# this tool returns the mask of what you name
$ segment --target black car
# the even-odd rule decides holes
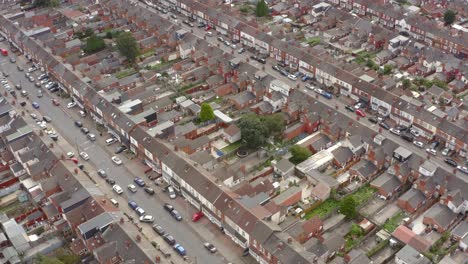
[[[282,67],[286,67],[287,66],[284,62],[280,62],[279,61],[278,66]]]
[[[408,127],[400,125],[396,126],[396,129],[402,132],[409,130],[408,129]]]
[[[380,122],[382,123],[379,123],[379,126],[387,130],[391,129],[390,128],[390,126],[384,122]]]
[[[266,64],[266,60],[263,58],[259,58],[258,61],[259,62],[263,64]]]
[[[107,178],[106,180],[106,184],[107,183],[110,185],[114,185],[115,184],[115,180],[111,179],[112,178]]]
[[[174,245],[176,242],[173,236],[172,236],[168,234],[167,234],[163,236],[163,239],[170,245]]]
[[[175,210],[173,210],[169,213],[178,221],[182,221],[182,217],[178,211],[174,209]]]
[[[405,133],[400,136],[405,140],[409,142],[413,142],[414,138],[411,134],[409,134]]]
[[[21,103],[20,101],[20,106],[24,107],[25,105],[26,107],[26,102],[22,101]]]
[[[122,145],[120,146],[119,146],[115,152],[115,154],[119,154],[126,150],[128,148],[123,145]]]
[[[443,160],[446,161],[444,162],[453,167],[457,167],[458,166],[457,162],[452,159],[446,158],[448,159]]]
[[[57,92],[59,89],[58,87],[54,87],[50,89],[50,92],[53,93]]]
[[[345,109],[351,112],[355,112],[355,110],[352,106],[348,105],[347,106],[346,104]]]
[[[153,195],[155,193],[154,189],[149,187],[145,187],[144,190],[145,192],[151,195]]]
[[[165,203],[163,206],[166,211],[170,212],[174,210],[174,208],[171,204]]]
[[[82,122],[78,121],[75,121],[75,124],[76,126],[81,128],[83,126]]]
[[[376,124],[378,123],[378,120],[377,119],[373,117],[370,117],[368,118],[369,122]]]
[[[155,225],[152,226],[153,230],[158,234],[162,236],[165,235],[165,232],[161,226],[155,224]]]
[[[81,130],[84,134],[88,134],[89,133],[89,129],[85,128],[87,127],[82,127]]]
[[[17,90],[22,90],[22,88],[20,84],[16,84],[15,87]]]

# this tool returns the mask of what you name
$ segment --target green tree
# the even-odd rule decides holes
[[[265,143],[268,136],[268,130],[264,123],[260,119],[256,114],[252,113],[245,115],[241,117],[238,124],[241,131],[241,135],[242,139],[246,144],[248,146],[252,148],[257,148]]]
[[[106,47],[105,42],[102,38],[97,36],[93,34],[86,40],[86,45],[84,49],[86,53],[94,53],[102,50]]]
[[[269,10],[268,6],[264,0],[258,0],[256,7],[255,13],[257,17],[263,17],[268,15],[269,11]]]
[[[203,103],[201,106],[201,109],[199,114],[199,118],[201,122],[204,122],[212,120],[215,118],[212,107],[207,103]]]
[[[410,80],[405,78],[405,79],[402,80],[402,85],[404,89],[407,89],[411,87],[411,82]]]
[[[60,5],[60,1],[58,0],[35,0],[34,2],[34,6],[39,7],[56,7]]]
[[[349,196],[346,196],[342,201],[340,207],[340,212],[344,215],[349,219],[354,219],[357,215],[356,206],[357,206],[356,202],[353,197]]]
[[[269,136],[281,136],[282,133],[284,129],[284,118],[282,114],[279,113],[271,115],[262,117],[261,120],[267,128]]]
[[[386,75],[390,74],[392,72],[393,68],[391,65],[387,64],[385,66],[384,64],[383,70],[383,74]]]
[[[358,225],[354,223],[353,223],[351,227],[350,233],[354,238],[362,236],[363,232],[363,229]]]
[[[447,10],[444,14],[443,18],[446,25],[450,25],[453,24],[456,18],[456,13],[452,10]]]
[[[121,54],[127,58],[131,63],[135,62],[136,59],[139,54],[139,49],[136,41],[132,34],[129,32],[124,32],[120,34],[119,34],[116,41],[117,48]]]
[[[292,157],[288,160],[294,164],[298,164],[302,162],[311,156],[312,154],[309,149],[306,148],[298,145],[295,145],[290,148],[290,150]]]
[[[36,257],[36,259],[38,264],[64,264],[64,262],[63,262],[58,259],[54,257],[50,257],[42,255],[40,255]]]

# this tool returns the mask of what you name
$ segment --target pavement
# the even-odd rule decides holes
[[[398,207],[396,201],[390,204],[389,204],[383,208],[373,215],[373,219],[377,225],[383,225],[388,218],[390,218],[402,210]]]
[[[59,136],[59,140],[56,144],[63,149],[63,154],[73,150],[77,158],[79,152],[84,151],[90,156],[90,161],[78,160],[85,165],[85,170],[89,171],[92,178],[97,182],[97,186],[110,198],[118,199],[121,210],[136,218],[138,216],[126,206],[128,200],[133,200],[149,214],[155,216],[156,222],[175,238],[178,243],[185,247],[188,257],[187,262],[198,263],[243,263],[240,248],[229,239],[212,230],[206,219],[194,224],[190,220],[194,209],[181,198],[173,201],[156,185],[152,186],[157,193],[153,196],[149,196],[140,187],[136,193],[128,192],[126,186],[133,182],[134,177],[139,176],[149,182],[144,176],[144,170],[148,168],[143,165],[139,159],[130,160],[123,154],[118,155],[125,165],[117,166],[110,159],[117,145],[106,146],[104,140],[110,137],[106,135],[100,137],[93,122],[90,117],[82,118],[78,115],[78,108],[67,109],[66,105],[70,100],[63,100],[54,94],[49,94],[47,90],[43,89],[44,96],[40,99],[36,95],[38,90],[33,83],[25,78],[25,73],[17,70],[15,64],[10,63],[6,57],[0,57],[0,69],[7,70],[10,75],[8,79],[12,81],[12,87],[17,83],[21,83],[22,87],[29,92],[29,100],[18,95],[17,102],[29,101],[27,108],[39,115],[46,115],[52,118],[52,122],[48,126],[52,126]],[[105,169],[109,177],[114,179],[124,190],[124,194],[119,196],[113,192],[110,185],[106,184],[104,180],[97,175],[97,169]],[[172,253],[173,259],[177,258],[176,253],[152,230],[150,224],[143,224],[143,232],[150,241],[155,241],[168,249]],[[183,222],[177,222],[161,206],[166,202],[171,202],[184,218]],[[80,120],[93,134],[97,135],[97,141],[91,142],[74,124],[74,120]],[[202,245],[207,241],[213,243],[218,249],[218,253],[214,254],[209,253]],[[30,105],[33,101],[38,102],[40,106],[39,110],[32,109]],[[17,57],[17,63],[24,65],[26,61],[24,56]],[[54,106],[51,102],[52,97],[61,101],[60,106]],[[29,115],[25,116],[35,128],[39,129]],[[34,72],[34,76],[38,76],[40,72]],[[5,46],[4,41],[0,46]],[[28,66],[22,67],[27,70]]]

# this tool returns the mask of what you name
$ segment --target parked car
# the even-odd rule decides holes
[[[297,79],[297,77],[296,76],[292,74],[288,74],[287,77],[291,80],[296,81]]]
[[[137,189],[135,185],[131,184],[130,184],[126,187],[133,193],[137,192]]]
[[[115,180],[110,178],[106,178],[106,183],[108,183],[110,185],[114,185],[115,184]]]
[[[468,174],[468,168],[466,167],[461,166],[457,166],[457,169],[462,172],[466,174]]]
[[[447,157],[444,161],[444,162],[453,167],[457,167],[458,166],[457,162],[452,159],[448,158]]]
[[[85,152],[80,152],[81,159],[82,158],[85,160],[89,160],[89,155]]]
[[[205,244],[204,242],[204,246],[209,252],[213,253],[216,253],[217,251],[216,247],[210,243],[206,242]]]
[[[116,154],[120,154],[121,153],[127,149],[127,147],[123,145],[122,145],[118,147],[114,153]]]
[[[81,132],[85,133],[83,134],[88,134],[89,133],[89,129],[85,127],[82,127],[81,130]]]
[[[379,125],[381,127],[384,129],[389,130],[390,128],[390,126],[384,122],[380,122]]]
[[[390,128],[390,130],[389,131],[394,134],[400,136],[401,134],[400,130],[399,130],[395,128]]]
[[[180,213],[176,210],[175,209],[170,212],[170,213],[174,218],[175,219],[178,221],[182,221],[182,217]]]
[[[378,120],[377,119],[373,117],[370,117],[368,118],[369,122],[376,124],[378,123]]]
[[[76,121],[74,122],[77,127],[81,128],[83,126],[82,122],[78,121]]]
[[[411,134],[405,133],[401,135],[402,139],[403,139],[409,142],[413,142],[414,138]]]
[[[419,137],[420,136],[420,132],[418,130],[411,128],[410,131],[410,133],[416,137]]]
[[[195,222],[196,222],[201,219],[204,215],[205,214],[201,211],[197,211],[199,212],[194,213],[192,217],[192,221]]]
[[[441,153],[443,156],[447,156],[450,150],[448,148],[444,148],[441,152]]]
[[[427,148],[426,151],[427,152],[432,155],[436,155],[437,153],[437,151],[432,148]]]
[[[241,54],[245,52],[245,49],[244,48],[240,48],[238,51],[238,54]]]
[[[136,213],[140,216],[144,215],[145,213],[144,209],[140,207],[137,207],[135,210]]]
[[[113,185],[112,189],[119,195],[123,193],[123,192],[122,188],[118,185]]]
[[[58,106],[60,105],[60,102],[56,99],[52,99],[52,101],[53,105]]]
[[[95,141],[96,140],[96,136],[94,134],[90,133],[88,135],[87,133],[87,138],[92,141]]]
[[[105,178],[107,177],[107,174],[105,170],[103,169],[99,169],[97,172],[100,177]]]
[[[155,193],[154,189],[149,187],[145,187],[144,190],[145,192],[151,195],[153,195]]]
[[[37,102],[33,102],[32,105],[33,108],[38,109],[40,107],[38,103]]]
[[[186,254],[186,250],[179,244],[175,244],[174,246],[174,250],[181,256],[185,256]]]
[[[422,142],[418,141],[413,141],[413,144],[418,147],[421,148],[425,147],[424,146],[424,144]]]
[[[365,112],[360,109],[357,109],[356,112],[357,115],[361,117],[366,117],[366,116]]]
[[[168,191],[169,196],[171,199],[175,199],[176,198],[176,194],[174,188],[172,186],[168,186],[167,189],[167,193]]]
[[[164,229],[161,226],[157,225],[153,225],[152,227],[155,232],[160,235],[163,236],[165,233]]]
[[[135,183],[141,187],[144,187],[145,186],[145,182],[139,177],[135,177],[134,180]]]
[[[170,204],[166,203],[163,205],[163,207],[166,211],[170,212],[175,209],[174,208],[174,207]]]
[[[170,245],[174,245],[176,242],[173,236],[172,236],[168,234],[167,234],[163,236],[164,241],[165,241]]]
[[[141,216],[139,220],[141,221],[139,222],[149,223],[153,223],[154,221],[154,217],[150,215],[143,215],[145,216]]]
[[[138,208],[138,204],[134,201],[129,201],[128,204],[131,209],[136,210],[134,209]]]
[[[72,108],[77,105],[76,104],[75,102],[71,102],[67,104],[67,108]]]
[[[117,165],[121,165],[122,164],[122,160],[116,156],[114,156],[110,159]]]
[[[350,112],[355,112],[355,110],[352,106],[348,105],[346,105],[345,108],[347,110]]]

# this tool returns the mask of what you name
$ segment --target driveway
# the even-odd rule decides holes
[[[383,207],[385,206],[386,202],[386,201],[376,197],[375,197],[369,201],[365,206],[360,209],[360,213],[365,216],[368,217],[372,216],[375,213]]]

